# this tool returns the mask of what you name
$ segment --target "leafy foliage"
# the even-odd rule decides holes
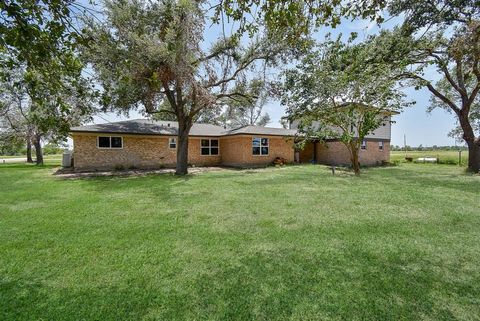
[[[346,1],[330,0],[326,1],[312,0],[282,0],[221,0],[211,5],[215,9],[214,22],[221,23],[225,18],[239,23],[237,34],[242,34],[246,32],[252,35],[264,28],[270,33],[275,34],[292,47],[302,47],[309,43],[309,37],[312,31],[321,26],[330,26],[335,27],[340,24],[342,18],[355,18],[359,17],[382,22],[383,18],[380,11],[385,7],[386,2],[381,0],[369,1]]]
[[[365,43],[354,45],[351,40],[347,43],[343,43],[340,39],[332,40],[327,38],[325,42],[307,54],[296,68],[286,72],[283,90],[282,102],[286,107],[289,121],[296,122],[303,135],[302,141],[314,139],[321,140],[328,138],[335,138],[340,140],[347,148],[351,154],[352,166],[357,174],[359,170],[358,153],[363,139],[387,120],[390,112],[399,110],[409,104],[404,101],[404,94],[399,90],[389,65],[376,62],[371,58],[375,49],[370,43]]]
[[[22,83],[23,88],[28,89],[28,96],[37,110],[41,110],[42,116],[35,116],[38,126],[44,127],[43,131],[49,131],[53,127],[59,133],[68,131],[68,126],[62,121],[64,117],[58,113],[68,114],[67,110],[72,104],[72,99],[75,100],[75,110],[70,111],[73,115],[82,109],[80,105],[90,104],[84,101],[91,92],[92,88],[88,86],[88,80],[84,79],[82,73],[84,67],[77,52],[78,45],[88,45],[88,40],[82,36],[80,18],[86,14],[92,14],[91,9],[87,6],[91,1],[59,0],[10,0],[0,2],[0,62],[3,68],[1,75],[3,83],[11,82],[11,71],[16,73],[16,83]],[[83,113],[87,114],[91,111],[89,106],[84,106]]]
[[[392,15],[396,16],[401,15],[405,15],[404,27],[409,29],[411,33],[426,27],[430,29],[442,29],[453,25],[464,24],[476,18],[480,13],[480,6],[477,0],[440,0],[420,1],[397,0],[389,2],[387,8],[388,12]]]
[[[8,0],[0,2],[0,52],[4,53],[8,52],[11,58],[8,61],[11,65],[17,62],[28,65],[28,67],[47,67],[50,60],[69,53],[76,45],[77,41],[81,39],[80,32],[75,28],[72,15],[72,11],[81,10],[83,6],[72,0]]]
[[[25,140],[14,133],[0,126],[0,155],[18,155],[22,154],[22,153],[25,148]]]
[[[88,35],[93,44],[85,52],[87,58],[97,73],[99,82],[104,90],[102,104],[105,109],[127,112],[132,109],[139,109],[147,113],[173,115],[179,123],[179,146],[177,150],[177,173],[185,174],[187,170],[188,148],[188,133],[193,123],[203,114],[220,106],[219,102],[224,103],[226,99],[248,98],[250,93],[235,91],[237,81],[246,79],[247,74],[262,61],[264,66],[275,62],[274,58],[280,49],[279,43],[271,41],[267,38],[254,37],[245,44],[236,37],[221,37],[215,41],[204,46],[204,29],[208,19],[204,9],[205,3],[191,0],[180,1],[166,0],[168,1],[143,3],[135,1],[106,1],[105,22],[90,21]]]
[[[451,1],[438,0],[417,2],[395,1],[389,6],[392,14],[405,14],[405,22],[401,27],[391,31],[384,31],[377,40],[377,46],[386,50],[378,52],[378,56],[398,68],[398,78],[409,80],[416,89],[426,87],[432,94],[431,104],[429,110],[436,108],[442,108],[454,113],[461,128],[461,136],[469,147],[469,168],[476,172],[480,170],[480,136],[476,128],[475,110],[478,109],[480,85],[480,8],[477,1],[471,0]],[[433,81],[425,76],[426,71],[436,70],[441,80]],[[458,128],[453,134],[460,135]]]
[[[221,122],[231,127],[240,127],[249,125],[266,126],[270,120],[268,113],[263,113],[263,108],[268,100],[268,94],[265,82],[261,79],[254,79],[248,83],[244,82],[240,82],[236,87],[234,91],[244,93],[245,97],[240,97],[227,101],[225,105],[226,109],[220,116]]]
[[[0,120],[4,125],[3,133],[20,140],[33,141],[37,152],[37,161],[41,162],[39,155],[41,147],[40,140],[47,139],[54,142],[64,140],[71,126],[78,125],[89,119],[94,111],[94,104],[95,98],[90,84],[81,77],[74,79],[62,74],[58,74],[57,82],[62,85],[53,90],[48,82],[43,81],[43,74],[34,72],[25,67],[20,69],[18,65],[9,70],[5,65],[1,70],[0,85]]]

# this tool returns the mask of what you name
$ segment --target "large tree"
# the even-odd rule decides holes
[[[0,70],[0,120],[4,125],[4,134],[16,139],[23,139],[27,146],[27,160],[31,160],[31,145],[35,146],[36,164],[43,164],[42,140],[59,141],[65,139],[71,126],[79,125],[83,122],[89,120],[94,110],[94,95],[90,84],[79,73],[74,77],[60,73],[55,74],[58,78],[55,82],[61,86],[52,89],[47,81],[42,81],[43,73],[36,73],[32,70],[15,63],[10,69],[6,64]]]
[[[188,135],[193,124],[204,111],[216,107],[227,99],[243,98],[250,97],[249,93],[235,90],[237,81],[248,78],[249,71],[258,66],[260,61],[263,68],[273,62],[279,48],[278,42],[256,36],[247,40],[223,35],[213,40],[205,38],[205,28],[210,18],[207,3],[192,0],[178,1],[172,0],[144,2],[130,0],[121,2],[113,1],[105,1],[104,22],[90,21],[89,36],[93,44],[86,52],[103,88],[103,107],[108,110],[125,111],[138,108],[147,113],[173,115],[178,122],[178,136],[176,172],[179,176],[188,173]]]
[[[3,68],[0,72],[2,117],[8,128],[2,133],[18,140],[25,140],[27,147],[27,161],[31,162],[32,145],[35,145],[37,165],[43,163],[41,140],[50,134],[53,139],[64,137],[70,124],[75,124],[79,118],[79,110],[82,115],[91,114],[91,106],[85,101],[92,92],[82,76],[83,65],[78,57],[77,50],[79,44],[87,45],[86,38],[82,37],[80,18],[87,14],[94,14],[94,10],[88,6],[93,1],[59,0],[9,0],[0,2],[0,63]]]
[[[79,43],[86,44],[86,40],[81,34],[79,18],[87,13],[92,14],[92,9],[87,6],[90,1],[62,0],[8,0],[0,2],[0,43],[1,63],[10,67],[16,66],[29,69],[42,74],[43,87],[47,81],[53,87],[58,86],[57,79],[53,69],[61,70],[64,74],[69,71],[75,74],[80,65],[77,57],[74,53]],[[33,81],[30,86],[36,85]]]
[[[480,6],[476,0],[456,1],[437,0],[431,1],[410,1],[398,0],[392,2],[389,7],[390,14],[405,16],[403,25],[393,31],[383,32],[377,40],[378,51],[376,55],[382,60],[390,63],[398,68],[398,79],[409,79],[415,88],[427,88],[432,95],[430,110],[434,108],[443,108],[455,114],[461,129],[461,134],[469,150],[468,168],[475,172],[480,171],[480,132],[475,130],[475,111],[478,110],[480,85]],[[432,71],[435,75],[431,76]]]
[[[469,117],[470,123],[475,134],[479,136],[480,136],[480,104],[477,100],[477,102],[473,104],[471,108]],[[449,136],[455,139],[456,139],[456,141],[460,142],[464,141],[463,134],[463,130],[459,123],[457,122],[456,126],[450,131]]]
[[[263,109],[268,100],[268,94],[266,82],[262,79],[254,79],[248,82],[241,82],[235,89],[236,92],[244,93],[245,97],[241,96],[235,99],[229,99],[224,106],[223,112],[220,116],[220,122],[229,127],[239,127],[251,125],[262,126],[266,126],[270,121],[270,117],[268,113],[264,113]]]
[[[409,104],[403,100],[404,94],[400,91],[392,70],[388,64],[376,63],[370,59],[376,49],[369,43],[353,44],[351,40],[347,43],[342,42],[339,37],[336,41],[328,39],[316,48],[308,52],[295,69],[286,72],[283,87],[282,103],[286,106],[287,119],[291,122],[297,122],[303,140],[314,140],[336,139],[340,140],[350,153],[351,165],[356,175],[360,174],[359,152],[363,139],[384,123],[389,120],[389,113],[399,110]]]
[[[214,21],[220,23],[225,19],[238,22],[237,34],[246,32],[251,35],[264,28],[271,32],[279,34],[282,40],[295,47],[307,40],[312,31],[321,26],[330,26],[334,28],[341,23],[342,18],[350,19],[361,18],[368,19],[381,23],[383,19],[382,9],[386,6],[387,2],[382,0],[366,1],[310,0],[226,0],[209,1],[211,8],[215,9]]]
[[[63,0],[5,0],[0,3],[0,49],[2,53],[8,52],[13,58],[9,63],[19,63],[28,65],[29,67],[46,65],[50,59],[54,59],[75,47],[77,40],[81,38],[81,34],[76,23],[76,17],[86,11],[92,11],[84,4],[89,1]]]

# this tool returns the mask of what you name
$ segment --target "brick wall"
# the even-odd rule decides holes
[[[310,142],[309,142],[305,144],[304,148],[298,151],[299,153],[299,162],[302,163],[309,163],[313,160],[314,154],[314,143]]]
[[[367,150],[361,150],[359,155],[360,157],[360,165],[380,165],[384,162],[390,161],[390,141],[383,141],[383,150],[379,149],[379,140],[367,140]]]
[[[256,135],[252,136],[248,135],[236,136],[223,137],[221,141],[221,146],[222,164],[228,166],[250,166],[271,164],[276,157],[281,157],[287,159],[287,162],[292,163],[294,160],[294,148],[293,140],[277,136],[264,136]],[[255,137],[269,138],[269,154],[265,156],[255,155],[252,154],[252,138]]]
[[[219,155],[212,156],[206,155],[201,155],[201,139],[213,139],[205,137],[205,138],[189,138],[188,159],[189,159],[188,163],[198,166],[211,166],[220,165],[221,161],[222,150],[220,145]],[[221,144],[220,138],[218,143]],[[217,138],[212,138],[215,139]]]
[[[123,136],[123,149],[103,149],[97,148],[97,135],[89,135],[77,134],[72,136],[74,144],[74,167],[78,170],[124,168],[147,168],[174,167],[176,163],[176,149],[169,149],[168,142],[169,137],[155,136],[127,135]],[[211,166],[220,164],[221,156],[205,156],[200,154],[200,138],[191,138],[189,141],[189,163],[201,166]]]
[[[317,143],[317,162],[321,164],[338,165],[350,164],[350,155],[347,149],[343,143],[336,141],[321,144]],[[367,140],[367,146],[366,150],[360,150],[359,155],[360,165],[378,165],[385,161],[390,161],[390,141],[383,141],[383,150],[379,149],[379,140]]]
[[[109,135],[74,134],[72,138],[74,143],[74,168],[80,170],[126,168],[147,168],[174,167],[176,162],[176,149],[169,149],[168,144],[169,137],[161,136],[123,135],[123,149],[103,149],[97,148],[97,136],[107,136]],[[286,158],[288,162],[293,162],[294,155],[293,146],[293,141],[286,141],[283,137],[273,136],[261,136],[269,138],[269,156],[252,156],[252,136],[232,136],[219,138],[220,155],[212,156],[201,155],[200,148],[201,139],[209,139],[200,137],[193,137],[189,139],[189,163],[198,166],[213,166],[217,165],[242,166],[270,164],[276,156]]]

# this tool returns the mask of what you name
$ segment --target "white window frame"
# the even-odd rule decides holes
[[[220,140],[217,138],[209,139],[211,138],[204,138],[200,139],[200,156],[206,156],[204,157],[213,156],[219,156],[220,154]],[[202,149],[204,148],[208,148],[209,152],[209,154],[208,155],[202,154]],[[218,150],[218,154],[211,154],[212,147],[213,148],[217,148]],[[206,140],[209,142],[209,146],[202,146],[202,141],[203,141]],[[212,146],[211,143],[212,140],[218,142],[218,145],[216,146]]]
[[[116,150],[123,149],[124,144],[123,140],[123,136],[108,136],[98,135],[96,141],[97,145],[96,143],[98,149],[106,149],[110,150],[111,149]],[[110,147],[100,147],[99,145],[99,141],[100,137],[109,137]],[[121,140],[121,147],[111,147],[112,145],[112,138],[120,138]]]
[[[251,148],[252,156],[258,156],[260,157],[265,156],[269,156],[270,146],[270,139],[266,137],[252,137],[252,146]],[[253,153],[253,148],[255,147],[259,147],[260,149],[260,154],[257,154],[259,155]],[[254,140],[256,139],[260,139],[260,145],[258,146],[254,146]],[[268,149],[268,153],[266,154],[262,154],[262,147],[267,147]],[[262,145],[262,139],[266,139],[267,141],[267,145]]]
[[[176,149],[177,147],[177,138],[173,137],[170,137],[168,140],[168,148],[171,149]],[[175,147],[171,147],[172,144],[176,146]]]
[[[379,141],[378,144],[379,150],[384,151],[384,142],[383,141]]]
[[[367,141],[365,140],[363,140],[361,146],[361,150],[367,150]]]

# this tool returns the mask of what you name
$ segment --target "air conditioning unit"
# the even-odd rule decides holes
[[[68,152],[67,153],[63,153],[62,163],[62,167],[67,168],[72,166],[72,154]]]

